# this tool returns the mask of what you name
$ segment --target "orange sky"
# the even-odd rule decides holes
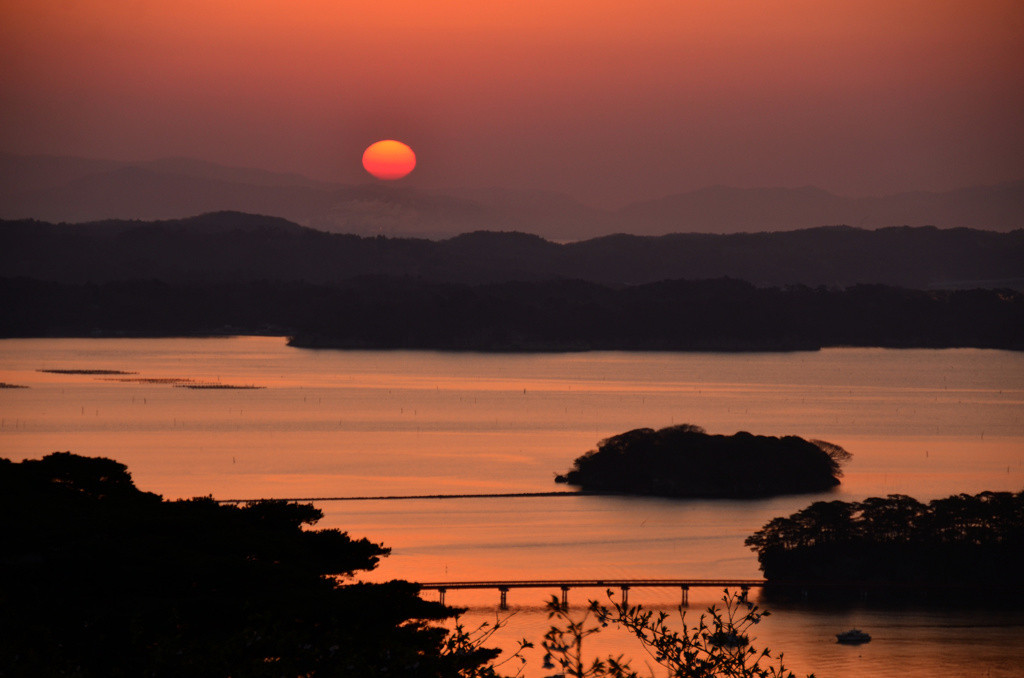
[[[0,0],[0,151],[133,159],[184,156],[352,182],[365,181],[360,154],[369,143],[382,138],[399,138],[415,148],[420,164],[405,182],[422,187],[496,186],[539,188],[565,192],[588,202],[610,205],[711,185],[758,186],[816,185],[851,196],[914,189],[944,189],[1024,178],[1024,4],[1016,0],[700,0],[574,1],[326,0]]]

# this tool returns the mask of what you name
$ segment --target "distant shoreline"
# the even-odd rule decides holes
[[[0,219],[0,337],[113,336],[196,336],[246,333],[287,335],[295,347],[376,350],[396,349],[504,353],[619,351],[783,352],[846,346],[893,348],[990,348],[1024,351],[1024,229],[1003,233],[966,229],[892,227],[873,231],[837,226],[790,231],[725,235],[679,234],[657,237],[618,235],[560,245],[524,233],[479,231],[442,241],[329,234],[270,217],[223,211],[180,220],[150,222],[110,221],[74,225]]]
[[[162,337],[255,334],[285,335],[295,348],[355,350],[423,350],[517,354],[584,351],[717,352],[729,353],[813,351],[828,347],[1024,349],[1024,293],[1007,290],[931,291],[869,285],[840,289],[806,287],[764,288],[735,279],[675,280],[619,288],[568,280],[483,285],[431,283],[418,278],[355,278],[337,285],[273,282],[211,282],[194,284],[136,281],[98,285],[0,278],[0,337]]]
[[[548,492],[492,493],[465,493],[418,495],[394,495],[323,497],[273,498],[223,499],[214,500],[220,504],[230,504],[247,503],[263,501],[301,502],[356,501],[399,500],[424,499],[457,499],[480,498],[518,498],[541,497],[578,496],[594,496],[599,494],[604,495],[609,493],[582,492],[570,491],[553,491]]]

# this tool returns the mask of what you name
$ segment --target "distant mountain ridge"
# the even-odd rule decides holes
[[[839,224],[871,229],[892,226],[970,227],[1004,232],[1024,227],[1024,181],[937,193],[917,192],[878,197],[846,198],[814,187],[738,189],[718,186],[635,203],[616,210],[598,210],[559,193],[492,188],[439,191],[416,190],[400,184],[344,185],[263,170],[231,167],[185,158],[138,162],[0,154],[0,218],[77,223],[111,219],[166,220],[225,210],[278,216],[315,229],[340,233],[441,238],[479,230],[515,230],[559,241],[582,240],[617,233],[660,235],[672,233],[726,233],[795,230]]]
[[[845,225],[869,229],[903,225],[917,226],[968,227],[1004,231],[1024,227],[1024,182],[1013,182],[999,185],[969,188],[939,193],[911,192],[879,197],[850,198],[838,196],[816,187],[738,189],[719,186],[629,205],[615,212],[623,223],[643,224],[640,233],[695,231],[715,233],[773,231],[828,225]]]
[[[151,280],[179,283],[269,281],[332,284],[359,276],[396,276],[433,282],[478,284],[514,281],[578,280],[618,287],[678,279],[700,280],[728,277],[763,286],[803,285],[844,287],[860,284],[881,284],[920,289],[937,288],[1004,287],[1024,289],[1024,229],[1006,233],[967,229],[910,228],[906,227],[866,230],[847,227],[828,227],[775,233],[707,234],[676,234],[664,236],[615,235],[559,245],[532,234],[478,231],[440,241],[333,234],[307,228],[277,217],[221,211],[187,219],[149,222],[112,220],[85,224],[54,224],[30,220],[0,221],[0,276],[69,283]]]

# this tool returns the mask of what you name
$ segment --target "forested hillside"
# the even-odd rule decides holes
[[[110,221],[73,225],[26,221],[0,221],[0,270],[4,276],[67,282],[98,282],[154,279],[170,282],[240,282],[266,280],[336,283],[360,275],[410,276],[430,281],[470,283],[563,279],[575,279],[615,286],[640,284],[669,279],[737,278],[759,285],[849,286],[859,284],[881,284],[915,288],[1016,287],[1024,286],[1024,230],[1002,233],[966,229],[892,228],[870,231],[839,226],[798,231],[723,235],[681,234],[656,237],[617,235],[561,245],[521,233],[476,232],[441,241],[338,235],[305,228],[282,219],[237,213],[217,213],[181,220],[154,222]]]
[[[619,288],[578,281],[515,282],[486,285],[431,283],[411,278],[363,277],[328,286],[294,282],[190,283],[139,281],[101,283],[57,283],[18,279],[0,279],[0,336],[158,336],[268,333],[291,336],[294,345],[312,347],[522,351],[567,350],[798,350],[837,346],[1024,348],[1024,293],[1007,290],[922,291],[880,286],[856,286],[845,290],[807,287],[763,288],[732,279],[663,282]]]

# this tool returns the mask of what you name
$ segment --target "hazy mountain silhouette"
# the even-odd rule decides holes
[[[460,189],[444,191],[449,195],[481,205],[488,210],[492,222],[485,229],[531,233],[555,240],[580,240],[626,230],[625,224],[620,224],[613,213],[583,204],[564,194],[551,191],[505,189],[492,187],[484,189]]]
[[[481,283],[561,279],[583,280],[608,285],[632,285],[671,279],[736,278],[760,285],[848,286],[858,284],[882,284],[913,288],[1024,287],[1024,230],[1002,233],[978,230],[898,227],[872,231],[845,227],[829,227],[777,233],[739,234],[678,234],[656,237],[617,235],[561,245],[524,233],[473,232],[442,241],[331,234],[297,225],[281,218],[222,212],[187,219],[150,222],[118,221],[58,225],[35,221],[0,221],[0,269],[4,276],[68,282],[152,279],[175,282],[250,281],[260,280],[332,283],[363,275],[403,276],[438,282]]]
[[[574,238],[612,231],[598,222],[608,215],[556,194],[494,190],[458,192],[454,195],[416,190],[399,184],[376,184],[348,185],[319,182],[300,176],[224,166],[182,158],[133,163],[70,158],[6,156],[0,154],[0,218],[32,218],[55,222],[81,223],[106,219],[164,220],[185,218],[208,212],[232,210],[283,217],[300,224],[330,232],[370,235],[397,235],[439,238],[484,229],[550,232],[560,238]]]
[[[724,233],[792,230],[839,224],[870,228],[899,225],[979,228],[1006,231],[1024,226],[1024,181],[938,193],[919,192],[867,198],[845,198],[814,187],[741,189],[716,187],[635,203],[614,211],[588,207],[567,196],[551,192],[501,189],[416,190],[400,184],[345,185],[313,180],[298,175],[231,167],[182,158],[137,162],[0,154],[0,219],[32,218],[55,222],[85,222],[106,219],[179,219],[206,212],[229,210],[273,215],[328,232],[440,238],[478,230],[511,230],[532,233],[557,241],[580,240],[616,233],[659,235],[670,233]]]
[[[629,205],[615,212],[618,223],[634,225],[626,232],[653,235],[677,232],[702,232],[715,233],[789,230],[839,224],[872,229],[897,225],[957,227],[970,227],[1004,231],[1024,227],[1024,182],[1019,181],[1000,185],[970,188],[940,193],[911,192],[879,197],[850,198],[838,196],[818,188],[808,187],[794,189],[776,188],[738,189],[718,186]]]

